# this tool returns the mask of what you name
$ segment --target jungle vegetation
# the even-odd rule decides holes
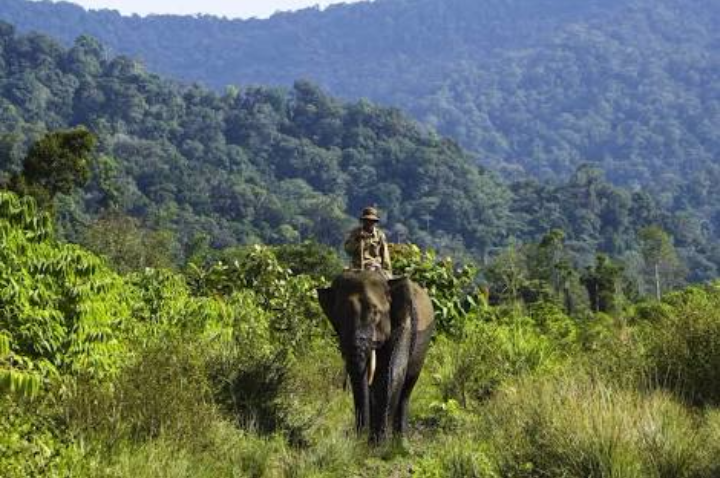
[[[112,57],[97,40],[83,35],[69,49],[40,34],[18,35],[10,24],[0,23],[0,438],[0,476],[145,477],[315,477],[319,476],[522,477],[716,477],[720,472],[720,292],[716,227],[706,215],[713,197],[693,189],[669,190],[666,194],[614,185],[593,165],[575,167],[568,178],[551,182],[528,179],[510,182],[481,167],[458,144],[392,110],[366,101],[342,102],[306,80],[287,88],[256,87],[230,88],[220,93],[159,78],[128,57]],[[336,248],[359,208],[372,202],[381,205],[393,245],[394,269],[425,285],[434,300],[438,330],[412,404],[410,441],[373,449],[353,434],[351,400],[331,326],[323,317],[314,293],[346,264]]]
[[[363,437],[355,438],[351,396],[344,388],[343,366],[329,323],[322,315],[314,292],[343,266],[332,249],[312,243],[298,246],[245,246],[199,253],[179,270],[125,266],[127,272],[82,247],[59,240],[50,214],[39,210],[33,198],[0,191],[0,475],[9,478],[35,476],[109,477],[314,477],[318,476],[523,477],[715,477],[720,470],[720,376],[720,286],[713,282],[664,293],[661,300],[635,300],[618,273],[619,264],[601,256],[593,268],[583,271],[566,266],[563,236],[555,231],[538,243],[510,248],[485,268],[459,263],[409,244],[393,248],[396,270],[411,276],[432,292],[439,327],[412,404],[410,440],[372,449]]]
[[[378,203],[394,242],[410,242],[484,264],[512,243],[538,242],[550,230],[561,229],[578,267],[593,266],[597,252],[623,259],[636,283],[646,267],[641,230],[654,227],[667,234],[674,253],[687,268],[678,280],[702,281],[716,277],[719,258],[715,221],[708,219],[702,205],[713,204],[711,182],[704,191],[683,190],[660,200],[644,190],[614,187],[601,171],[589,165],[581,166],[564,182],[542,182],[530,179],[509,183],[479,166],[456,143],[406,118],[400,111],[361,101],[349,104],[333,98],[311,83],[298,80],[291,89],[260,87],[230,88],[221,95],[196,85],[183,86],[146,72],[141,65],[125,57],[111,57],[95,39],[81,36],[69,50],[43,35],[17,35],[11,25],[0,23],[0,183],[10,184],[23,170],[24,164],[53,132],[84,128],[95,138],[97,159],[89,163],[88,186],[54,198],[60,235],[108,253],[110,244],[101,244],[105,230],[132,231],[138,242],[164,244],[171,252],[169,263],[179,265],[201,247],[223,248],[243,244],[298,244],[310,239],[336,248],[362,206]]]

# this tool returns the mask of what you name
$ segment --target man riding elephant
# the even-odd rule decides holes
[[[381,274],[365,270],[348,270],[336,277],[329,288],[317,289],[319,302],[335,331],[353,392],[356,430],[361,433],[368,430],[371,443],[381,443],[392,435],[402,438],[408,430],[410,396],[420,375],[434,329],[434,316],[432,302],[426,290],[406,277],[387,280]]]
[[[386,278],[392,277],[392,269],[390,255],[386,237],[383,231],[378,228],[377,224],[380,220],[377,209],[373,207],[365,207],[359,219],[361,224],[350,232],[343,247],[351,259],[352,268],[359,270],[381,271]]]
[[[392,433],[401,437],[407,432],[410,396],[419,377],[434,329],[434,316],[432,302],[426,290],[406,277],[393,277],[389,250],[385,234],[376,226],[380,219],[375,207],[365,207],[360,217],[361,225],[351,231],[345,243],[345,249],[351,259],[352,269],[345,271],[334,279],[331,287],[317,290],[320,305],[334,328],[352,387],[356,427],[359,432],[369,429],[370,442],[381,443]]]

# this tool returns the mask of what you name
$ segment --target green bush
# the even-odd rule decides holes
[[[468,321],[474,317],[467,312],[485,302],[485,297],[480,293],[476,282],[478,271],[474,266],[470,264],[459,266],[449,257],[439,260],[433,251],[422,252],[416,245],[393,245],[391,252],[393,259],[394,274],[406,275],[424,287],[430,295],[434,307],[437,332],[460,337],[463,334]]]
[[[292,388],[291,368],[296,361],[291,344],[281,342],[272,327],[274,315],[261,307],[261,298],[249,290],[233,293],[226,301],[222,299],[225,308],[224,321],[206,332],[206,351],[207,369],[211,379],[217,402],[236,419],[243,428],[269,434],[282,431],[302,434],[299,425],[291,415],[284,400]]]
[[[467,328],[465,337],[459,340],[441,336],[437,338],[430,355],[427,368],[444,401],[454,399],[466,407],[471,400],[481,401],[490,397],[502,383],[511,378],[552,370],[562,363],[564,355],[548,336],[541,334],[530,318],[517,318],[515,322],[510,321],[506,324],[477,322]]]
[[[694,404],[720,405],[720,283],[705,287],[691,287],[682,291],[668,294],[661,303],[653,303],[637,308],[637,317],[643,328],[644,343],[647,350],[649,374],[655,384],[672,390],[679,396]]]
[[[329,328],[319,307],[315,290],[320,284],[319,280],[306,275],[294,275],[291,270],[281,264],[271,248],[259,245],[250,247],[231,249],[224,254],[224,260],[207,266],[189,265],[188,282],[193,293],[200,296],[211,297],[221,296],[227,298],[238,292],[250,292],[254,294],[258,304],[270,317],[270,330],[277,344],[281,344],[288,352],[301,353],[317,334]]]
[[[12,397],[0,397],[0,476],[7,478],[25,478],[31,476],[51,476],[58,471],[59,461],[69,445],[67,436],[63,436],[65,431],[57,420],[52,419],[53,405],[48,401],[37,398],[33,402],[12,400]]]
[[[163,436],[169,436],[189,442],[199,439],[206,433],[207,426],[216,415],[212,400],[211,386],[206,372],[202,349],[198,343],[183,342],[180,338],[154,343],[138,353],[129,364],[125,366],[112,386],[100,387],[91,383],[78,382],[66,402],[66,414],[73,431],[80,436],[100,438],[111,443],[124,439],[142,441]]]
[[[12,194],[0,192],[0,310],[3,318],[0,330],[0,392],[10,389],[28,395],[36,395],[41,381],[47,384],[49,380],[64,376],[88,376],[99,380],[116,374],[126,351],[120,339],[126,322],[130,319],[132,299],[121,278],[114,273],[97,257],[76,246],[55,243],[48,216],[38,212],[33,201],[27,198],[19,199]]]

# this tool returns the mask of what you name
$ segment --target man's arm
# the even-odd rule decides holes
[[[358,229],[353,229],[348,235],[347,239],[345,240],[344,247],[345,252],[350,256],[353,257],[358,253],[360,244]]]

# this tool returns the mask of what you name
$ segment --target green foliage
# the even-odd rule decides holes
[[[494,461],[485,446],[459,438],[455,438],[442,444],[442,448],[436,452],[436,456],[420,460],[413,475],[422,478],[495,478],[499,477]]]
[[[553,228],[570,229],[560,223],[566,214],[585,233],[568,238],[584,242],[599,240],[594,233],[601,231],[604,253],[627,246],[627,229],[659,223],[677,238],[677,247],[697,250],[695,242],[708,232],[717,237],[718,195],[712,185],[718,182],[715,84],[720,11],[713,1],[693,1],[678,9],[676,0],[603,1],[531,0],[495,1],[488,5],[469,0],[376,3],[340,6],[324,11],[307,10],[262,21],[229,21],[211,17],[146,19],[123,17],[113,12],[87,12],[73,6],[6,0],[0,8],[0,16],[25,31],[43,31],[72,45],[78,36],[90,33],[116,51],[146,60],[150,69],[189,82],[201,82],[220,90],[232,83],[290,85],[299,77],[309,77],[344,98],[364,98],[404,108],[416,118],[466,147],[486,165],[513,179],[522,176],[558,179],[571,177],[584,162],[605,169],[613,183],[648,188],[667,211],[683,211],[675,217],[645,209],[644,193],[582,194],[574,194],[571,203],[556,201],[556,186],[518,185],[542,190],[525,204],[548,214],[534,216],[530,226],[542,225],[539,235]],[[80,123],[97,117],[97,110],[107,111],[107,98],[118,98],[122,106],[105,121],[106,128],[147,115],[156,136],[175,126],[157,124],[176,115],[158,113],[150,99],[135,94],[142,86],[97,91],[94,75],[103,69],[104,52],[97,41],[81,36],[63,64],[73,72],[88,74],[72,111]],[[7,82],[8,117],[46,118],[55,123],[69,107],[68,81],[49,85],[40,78]],[[308,88],[298,88],[294,100],[299,104],[291,126],[320,146],[340,144],[336,133],[344,128],[337,106]],[[392,207],[403,218],[417,218],[431,230],[444,222],[438,211],[465,216],[468,226],[450,231],[444,242],[486,215],[471,217],[467,204],[423,192],[426,202],[411,212]],[[304,146],[282,148],[294,168],[306,167],[312,182],[332,178],[337,161],[327,161],[325,169],[317,167],[334,154]],[[241,114],[233,123],[231,135],[260,143],[273,136],[279,103],[269,105],[253,103],[262,114],[264,122],[246,130],[251,115]],[[405,189],[401,181],[389,180],[385,170],[358,164],[355,180],[374,185],[384,203],[395,203]],[[184,151],[217,153],[199,138],[185,139]],[[45,39],[29,38],[23,44],[38,47],[44,60],[54,52]],[[711,278],[718,267],[696,259],[698,277]],[[357,144],[373,142],[379,131],[364,124]],[[302,233],[299,223],[288,220],[280,236],[289,238]],[[123,62],[114,67],[126,78],[142,74]],[[396,158],[397,146],[381,150],[384,157]],[[227,89],[227,99],[244,98],[237,89]],[[252,193],[252,188],[232,188],[243,198]],[[355,151],[344,149],[343,162],[355,158]],[[494,235],[486,223],[477,234]],[[415,241],[419,228],[407,220]],[[12,27],[6,26],[6,38],[12,38]],[[317,154],[297,154],[300,148]],[[425,163],[424,173],[436,167]],[[576,211],[564,211],[569,203]]]
[[[216,394],[219,401],[244,427],[266,433],[282,430],[286,424],[280,396],[288,377],[289,358],[287,350],[275,347],[271,327],[271,315],[260,307],[258,298],[254,293],[248,291],[234,293],[226,302],[227,311],[224,326],[213,332],[212,348],[208,363],[211,376],[216,384]]]
[[[457,266],[449,256],[439,261],[434,251],[423,252],[415,245],[396,245],[391,246],[394,273],[409,277],[424,287],[430,295],[434,309],[437,329],[441,332],[456,336],[461,336],[467,326],[466,322],[469,316],[466,312],[471,308],[482,305],[486,299],[481,293],[476,281],[478,273],[477,268],[471,264]]]
[[[437,355],[430,373],[445,402],[454,399],[464,406],[468,406],[471,401],[482,401],[492,396],[500,385],[512,378],[552,371],[562,364],[564,359],[571,349],[567,348],[568,340],[567,333],[561,333],[566,337],[561,341],[551,335],[547,335],[528,317],[511,317],[504,323],[486,323],[478,322],[468,327],[462,340],[444,337],[437,338],[433,353]],[[557,332],[548,327],[553,334]]]
[[[619,281],[622,273],[622,265],[615,263],[605,255],[599,254],[596,258],[596,263],[594,267],[587,267],[581,279],[581,281],[587,290],[590,301],[591,309],[595,312],[599,312],[611,314],[618,312],[620,304],[618,303],[621,298]]]
[[[83,381],[74,384],[65,405],[65,413],[73,433],[115,443],[125,440],[141,442],[163,436],[171,436],[195,443],[201,442],[217,413],[212,406],[212,396],[209,378],[206,372],[203,351],[194,344],[183,343],[182,339],[165,337],[139,349],[137,354],[124,364],[121,372],[111,387],[99,387]]]
[[[0,476],[8,478],[25,478],[29,476],[61,476],[62,462],[70,447],[69,438],[55,420],[49,416],[53,406],[46,400],[39,399],[31,402],[14,400],[10,397],[0,396],[0,409],[3,413],[0,417]]]
[[[229,296],[238,291],[255,291],[258,303],[272,315],[269,326],[276,339],[286,345],[287,350],[300,351],[308,343],[319,323],[325,323],[316,298],[315,289],[320,285],[319,280],[303,274],[294,275],[292,270],[282,265],[272,248],[261,246],[253,246],[246,248],[232,249],[222,253],[226,262],[219,261],[206,267],[190,264],[188,272],[188,280],[194,293],[202,295],[219,295]]]
[[[81,244],[97,254],[106,257],[116,270],[120,272],[138,271],[148,267],[153,268],[172,268],[178,262],[177,257],[173,257],[175,243],[172,233],[167,230],[162,231],[152,230],[143,227],[138,220],[118,213],[110,213],[101,217],[85,228],[81,240]]]
[[[510,244],[506,249],[496,256],[486,271],[486,275],[489,281],[494,286],[493,294],[499,297],[502,301],[506,302],[519,303],[527,294],[530,282],[528,276],[527,257],[519,247],[514,244]],[[528,300],[533,301],[537,298],[533,297]]]
[[[83,186],[87,183],[90,173],[90,157],[96,143],[96,138],[87,130],[83,128],[49,133],[33,144],[23,162],[22,172],[17,176],[13,178],[13,186],[17,193],[33,195],[41,206],[51,208],[52,202],[57,194],[70,194],[74,188]]]
[[[645,265],[645,275],[649,278],[648,282],[652,283],[655,297],[660,300],[663,291],[682,282],[685,274],[672,242],[672,238],[667,233],[657,226],[648,226],[639,231],[638,237],[641,244],[641,250]]]
[[[2,357],[2,382],[11,389],[16,388],[29,395],[34,395],[39,387],[34,376],[46,380],[65,373],[102,378],[117,372],[123,348],[118,341],[120,324],[131,315],[129,300],[120,279],[95,257],[75,246],[58,244],[52,239],[47,217],[36,213],[33,203],[29,199],[20,200],[12,194],[0,193],[0,305],[3,317],[1,333],[10,351]]]
[[[215,247],[254,244],[297,244],[314,239],[336,248],[360,207],[378,202],[405,229],[424,243],[451,244],[470,250],[483,250],[502,237],[501,222],[504,216],[506,188],[474,165],[457,145],[428,132],[393,109],[378,107],[367,102],[341,103],[308,82],[298,81],[290,90],[252,87],[220,95],[198,86],[184,87],[146,73],[140,65],[124,57],[110,58],[96,42],[84,36],[68,51],[39,35],[6,39],[14,46],[0,50],[3,64],[17,64],[0,83],[2,103],[21,113],[20,118],[0,118],[9,131],[20,130],[20,141],[32,140],[31,133],[83,124],[98,137],[99,164],[93,166],[94,176],[85,195],[75,195],[72,205],[81,217],[93,219],[109,208],[141,220],[145,228],[172,231],[183,249],[204,233]],[[41,140],[27,158],[61,157],[60,131]],[[87,174],[69,165],[52,188],[67,191],[67,178],[82,179]],[[43,62],[23,62],[20,52],[26,45]],[[426,214],[433,220],[433,231],[426,230],[426,222],[415,219]],[[47,97],[51,90],[57,101],[28,101]],[[51,166],[49,161],[33,160],[30,164]],[[0,163],[0,171],[7,171],[13,163]],[[428,198],[432,198],[433,211],[428,210]],[[486,225],[482,231],[474,222]]]
[[[183,87],[147,73],[142,66],[124,57],[111,58],[98,42],[84,35],[68,50],[39,35],[15,36],[8,27],[0,57],[4,75],[0,81],[1,124],[7,132],[0,144],[0,178],[18,173],[17,157],[33,142],[39,146],[26,157],[72,158],[61,138],[89,134],[83,130],[62,130],[83,123],[97,138],[97,161],[92,162],[92,179],[83,192],[61,197],[57,205],[61,235],[107,256],[121,271],[198,262],[200,242],[213,249],[252,244],[282,245],[281,262],[297,272],[331,275],[339,265],[323,252],[302,244],[309,240],[338,248],[360,207],[377,203],[384,211],[391,241],[410,242],[464,259],[472,257],[485,264],[514,237],[517,244],[529,244],[562,229],[564,255],[555,245],[537,255],[551,261],[550,266],[531,261],[526,292],[536,296],[551,292],[570,306],[576,279],[563,275],[566,263],[587,265],[599,250],[613,256],[638,253],[637,231],[656,223],[673,236],[679,257],[688,262],[691,280],[704,280],[715,276],[719,257],[714,242],[714,196],[697,183],[656,199],[641,191],[635,192],[612,186],[598,170],[569,161],[570,178],[549,184],[526,180],[509,184],[481,168],[458,145],[407,119],[397,110],[380,107],[365,101],[342,103],[308,82],[298,81],[290,88],[235,88],[222,95],[197,86]],[[78,163],[62,170],[53,186],[45,181],[32,191],[40,197],[47,187],[64,190],[85,176]],[[529,155],[511,154],[512,160],[545,153],[534,148]],[[54,161],[31,161],[45,171]],[[79,230],[78,224],[92,224],[90,231]],[[497,123],[485,121],[480,132]]]
[[[143,269],[119,276],[87,250],[55,242],[48,216],[38,212],[33,200],[0,193],[0,312],[0,375],[3,379],[0,424],[0,476],[125,476],[254,476],[275,477],[336,476],[477,476],[481,477],[602,476],[714,478],[720,468],[720,422],[717,411],[715,344],[719,289],[715,284],[667,294],[662,303],[641,303],[614,316],[595,314],[567,315],[553,288],[552,260],[542,258],[547,242],[515,249],[532,283],[545,284],[549,295],[495,304],[478,287],[475,266],[462,267],[412,246],[395,247],[398,269],[428,286],[445,322],[433,343],[414,396],[408,440],[375,450],[354,437],[351,395],[342,385],[345,372],[333,335],[318,308],[315,287],[321,285],[322,248],[250,246],[195,256],[183,274],[164,269]],[[18,386],[18,373],[39,386]],[[291,270],[296,260],[313,276]],[[17,377],[10,394],[9,375]]]
[[[272,249],[278,260],[282,266],[287,268],[295,275],[301,274],[308,275],[318,278],[332,279],[343,270],[343,263],[337,253],[330,247],[314,242],[306,242],[302,244],[288,244],[276,246]]]
[[[644,328],[644,341],[647,351],[650,378],[659,386],[668,388],[691,403],[716,405],[720,403],[720,378],[718,374],[720,370],[720,344],[717,339],[720,335],[720,290],[716,284],[705,287],[692,287],[679,292],[668,294],[662,303],[649,304],[638,308],[637,316]]]

